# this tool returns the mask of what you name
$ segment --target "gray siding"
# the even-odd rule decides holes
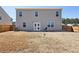
[[[41,30],[42,30],[46,29],[44,28],[47,27],[48,23],[48,21],[53,21],[54,23],[54,27],[51,28],[51,30],[62,30],[62,24],[61,26],[62,21],[61,16],[61,10],[20,10],[16,10],[16,27],[20,30],[33,30],[33,23],[36,22],[40,22],[41,24]],[[38,17],[35,17],[34,14],[35,11],[38,11]],[[18,13],[21,11],[22,11],[22,18],[21,16],[20,18]],[[60,12],[59,13],[59,17],[56,17],[56,11]],[[26,28],[23,27],[23,22],[26,22]]]
[[[12,25],[12,22],[10,16],[8,16],[8,15],[0,6],[0,14],[1,20],[0,21],[0,25]]]

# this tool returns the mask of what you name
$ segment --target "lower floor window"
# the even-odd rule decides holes
[[[0,20],[2,20],[2,17],[0,15]]]
[[[26,27],[26,23],[24,21],[23,23],[23,27]]]
[[[47,26],[50,27],[54,27],[54,22],[53,21],[49,21]]]
[[[46,25],[49,27],[50,27],[50,25]]]
[[[38,29],[39,31],[39,28]]]
[[[52,27],[54,27],[53,23],[51,26]]]

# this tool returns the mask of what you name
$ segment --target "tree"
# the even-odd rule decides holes
[[[75,24],[75,25],[79,24],[79,19],[77,18],[73,18],[75,19],[71,18],[72,19],[68,18],[64,19],[63,17],[62,23],[67,24]]]

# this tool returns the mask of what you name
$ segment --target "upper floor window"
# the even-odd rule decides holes
[[[26,27],[26,23],[24,21],[23,23],[23,27]]]
[[[0,15],[0,20],[2,20],[2,17]]]
[[[38,12],[36,10],[35,15],[35,17],[38,17]]]
[[[22,16],[22,12],[19,12],[19,16],[21,17]]]
[[[57,10],[56,12],[56,17],[60,16],[59,15],[59,12]]]

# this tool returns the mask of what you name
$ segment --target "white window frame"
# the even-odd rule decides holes
[[[40,31],[41,29],[41,24],[38,22],[33,22],[33,29],[36,31]],[[39,29],[40,30],[37,29],[38,27]],[[37,26],[38,25],[39,23],[39,26]],[[36,23],[36,26],[35,25]]]
[[[50,25],[49,29],[50,28],[53,28],[54,26],[54,21],[50,20],[49,22],[48,20],[48,25]],[[50,26],[53,24],[53,27]]]
[[[35,18],[39,17],[39,11],[34,11],[34,16]],[[35,13],[38,12],[38,16],[35,16]]]
[[[56,17],[58,17],[60,16],[59,11],[56,11]],[[58,13],[58,16],[57,15]]]
[[[23,16],[22,12],[23,11],[19,11],[18,14],[19,17],[22,17]],[[20,16],[20,12],[21,12],[21,14],[22,16]]]

